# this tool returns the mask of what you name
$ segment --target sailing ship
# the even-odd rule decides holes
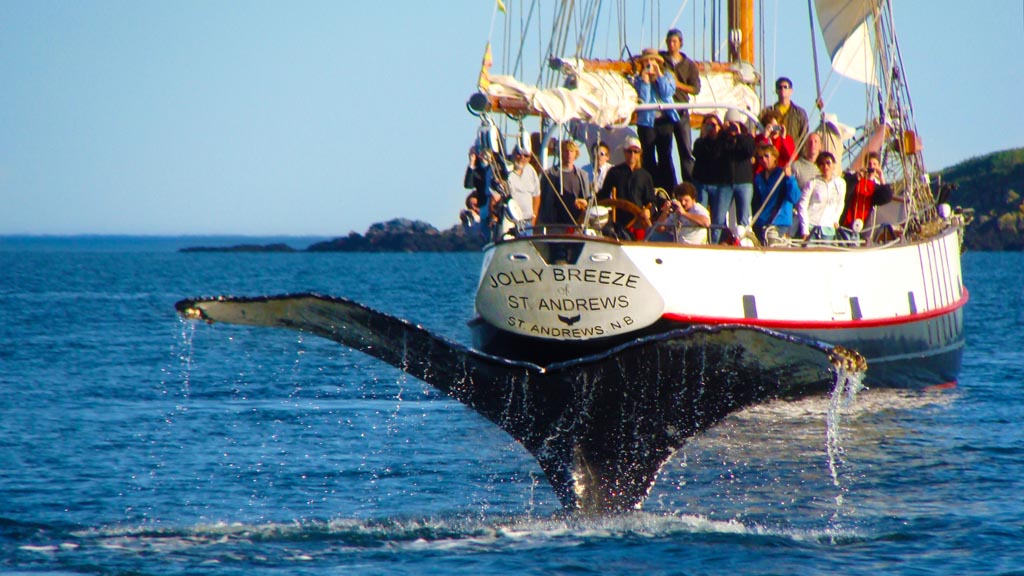
[[[593,208],[571,225],[530,225],[499,207],[502,219],[492,229],[475,303],[477,316],[472,323],[475,348],[500,356],[542,363],[580,357],[643,336],[693,326],[735,325],[764,328],[856,349],[868,359],[867,383],[876,386],[916,388],[955,386],[964,346],[963,309],[968,297],[961,273],[960,256],[967,217],[942,202],[943,194],[934,192],[925,167],[889,0],[814,0],[814,10],[835,72],[863,87],[865,117],[853,137],[844,142],[818,88],[822,138],[849,162],[875,139],[884,173],[894,192],[895,201],[875,208],[870,218],[856,223],[856,230],[842,240],[809,242],[776,236],[763,243],[741,228],[732,225],[733,234],[750,238],[738,244],[698,245],[620,239],[603,234]],[[730,1],[722,34],[711,34],[711,42],[726,38],[728,58],[697,62],[703,89],[688,103],[640,104],[629,78],[636,73],[635,59],[603,60],[591,57],[603,2],[564,2],[557,8],[549,47],[563,47],[570,41],[569,22],[576,26],[575,52],[550,56],[542,85],[530,86],[492,69],[489,42],[477,92],[469,100],[468,107],[481,121],[479,141],[498,166],[511,148],[540,144],[537,156],[548,166],[549,142],[584,133],[608,134],[627,129],[637,110],[687,110],[695,128],[708,115],[738,111],[753,119],[763,106],[765,80],[755,64],[754,0]],[[523,21],[529,23],[536,3],[523,7]],[[640,47],[622,46],[617,54],[637,53]],[[539,126],[531,139],[525,126],[532,120]],[[511,72],[521,71],[521,57],[513,61]],[[513,51],[522,54],[522,43],[512,39]],[[628,201],[611,202],[621,211]],[[813,65],[818,55],[811,53],[806,64]],[[628,36],[620,22],[618,38]],[[507,207],[509,195],[498,186]]]
[[[534,456],[566,511],[603,514],[640,508],[665,462],[690,439],[740,409],[775,398],[831,389],[834,395],[859,388],[867,360],[867,384],[916,388],[954,385],[964,347],[963,308],[967,298],[959,264],[965,216],[949,210],[931,191],[921,154],[888,0],[818,0],[814,3],[835,67],[846,75],[858,66],[877,116],[867,121],[889,126],[891,136],[882,150],[883,166],[901,201],[866,224],[855,241],[806,244],[776,237],[769,245],[689,245],[608,237],[588,218],[569,224],[531,226],[519,219],[505,189],[499,220],[485,249],[473,320],[474,348],[447,340],[419,326],[343,298],[306,293],[263,297],[214,297],[185,299],[175,305],[182,317],[207,321],[293,329],[328,338],[377,358],[429,384],[504,430]],[[547,76],[547,89],[529,86],[488,71],[489,44],[479,91],[470,98],[469,109],[480,118],[479,151],[499,166],[509,149],[505,134],[519,146],[534,146],[528,121],[539,122],[537,149],[543,160],[550,140],[564,137],[567,127],[577,122],[601,129],[627,127],[639,104],[626,76],[632,73],[632,59],[591,60],[595,34],[604,1],[558,3],[540,77]],[[722,29],[729,48],[729,60],[699,62],[704,89],[688,104],[660,104],[688,109],[695,124],[705,115],[730,110],[749,115],[760,108],[761,77],[753,64],[754,0],[734,0]],[[539,1],[524,7],[515,46],[526,45],[526,25],[539,19]],[[575,51],[564,54],[572,28],[578,32]],[[507,16],[517,7],[509,0],[494,7]],[[614,210],[639,210],[616,198]],[[520,71],[521,58],[508,59],[511,71]],[[624,21],[624,1],[612,15]]]

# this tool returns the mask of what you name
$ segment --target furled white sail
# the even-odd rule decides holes
[[[832,60],[833,69],[839,74],[866,84],[877,84],[873,45],[870,33],[869,19],[878,9],[880,0],[815,0],[815,6],[820,27]]]
[[[712,110],[717,112],[719,117],[723,117],[726,107],[733,107],[745,110],[756,115],[761,109],[760,99],[755,91],[742,79],[741,75],[731,72],[708,71],[701,74],[701,89],[700,93],[691,98],[692,103],[710,106],[700,111]],[[716,103],[720,107],[710,107]]]
[[[532,109],[559,124],[576,119],[600,125],[621,124],[629,121],[637,102],[637,93],[621,75],[605,72],[594,72],[574,71],[575,88],[564,88],[542,89],[522,83],[509,76],[490,76],[487,94],[495,96],[513,96],[527,101]]]

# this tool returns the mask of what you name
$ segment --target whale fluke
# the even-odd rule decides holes
[[[226,323],[288,328],[328,338],[375,357],[423,381],[473,409],[512,436],[535,457],[565,509],[587,513],[609,513],[641,507],[663,464],[690,438],[744,407],[784,395],[794,395],[831,386],[839,372],[836,367],[863,368],[861,359],[854,353],[817,342],[757,328],[733,326],[711,327],[700,326],[641,338],[595,355],[544,366],[492,356],[440,337],[421,327],[346,299],[307,293],[267,297],[186,299],[175,305],[184,318]]]

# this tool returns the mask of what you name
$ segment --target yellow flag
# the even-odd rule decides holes
[[[489,69],[492,65],[492,55],[490,43],[488,41],[482,61],[480,75],[478,81],[478,87],[483,90],[486,90],[490,84],[489,75]]]
[[[506,14],[506,7],[503,1],[501,0],[496,0],[497,2],[497,7],[500,12],[504,14]]]

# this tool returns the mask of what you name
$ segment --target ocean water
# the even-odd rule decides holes
[[[968,346],[958,389],[928,394],[865,389],[839,415],[837,449],[830,460],[827,443],[828,397],[772,403],[740,412],[684,448],[667,464],[642,512],[603,518],[566,517],[534,461],[509,438],[474,413],[384,364],[325,340],[286,331],[183,322],[172,304],[186,296],[311,291],[350,297],[466,343],[480,254],[180,254],[176,247],[210,242],[183,239],[95,238],[0,239],[0,574],[723,574],[1024,574],[1024,354],[1024,254],[965,254]]]

